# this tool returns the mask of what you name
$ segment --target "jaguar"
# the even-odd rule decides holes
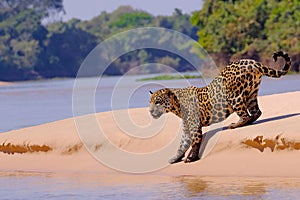
[[[275,63],[278,57],[282,57],[285,61],[284,67],[280,70],[273,69],[263,64],[252,59],[243,59],[230,63],[215,77],[211,83],[204,87],[199,88],[192,86],[185,88],[164,88],[154,92],[150,92],[150,103],[149,110],[152,117],[156,119],[165,113],[169,112],[173,113],[182,119],[183,127],[183,132],[178,150],[175,156],[170,159],[168,163],[175,163],[181,161],[184,157],[187,150],[191,147],[192,148],[183,162],[192,162],[199,159],[199,152],[202,139],[202,127],[223,121],[234,112],[239,116],[239,120],[228,127],[232,129],[252,124],[255,121],[260,117],[262,113],[259,107],[257,98],[260,83],[263,75],[271,77],[278,78],[286,74],[291,66],[291,60],[287,53],[280,51],[273,54],[273,59]]]

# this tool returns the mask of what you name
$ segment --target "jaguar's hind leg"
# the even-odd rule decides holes
[[[233,102],[235,103],[231,104],[233,109],[237,114],[240,118],[238,122],[237,123],[233,123],[228,127],[231,129],[244,126],[250,122],[251,120],[251,116],[249,114],[246,106],[242,99],[239,97]]]
[[[257,98],[257,96],[256,96],[252,98],[247,102],[249,102],[248,105],[248,110],[251,116],[251,120],[247,123],[247,125],[251,124],[255,121],[260,117],[262,113],[260,109],[259,108]]]

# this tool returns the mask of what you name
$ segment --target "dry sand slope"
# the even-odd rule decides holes
[[[187,164],[181,162],[151,173],[170,176],[187,175],[214,176],[265,176],[288,177],[300,177],[300,92],[295,92],[259,97],[259,103],[263,114],[257,122],[253,125],[232,130],[220,130],[218,141],[209,154],[199,161]],[[103,165],[89,154],[79,138],[73,118],[8,132],[0,134],[0,157],[1,161],[0,172],[4,173],[20,171],[31,172],[82,173],[114,174],[120,173]],[[135,124],[139,128],[135,130],[133,126],[122,128],[122,124],[129,122],[119,117],[118,113],[108,112],[96,114],[101,130],[116,148],[125,150],[127,152],[141,153],[156,152],[156,157],[152,158],[147,163],[147,159],[144,160],[145,164],[151,164],[157,160],[164,160],[163,164],[167,162],[167,158],[158,156],[160,150],[172,142],[181,130],[181,122],[176,116],[169,114],[160,121],[153,121],[149,116],[147,107],[118,112],[125,112]],[[87,142],[91,152],[100,155],[106,153],[118,162],[119,158],[106,147],[104,140],[91,138]],[[233,115],[222,124],[228,125],[232,122],[237,120],[237,116]],[[172,146],[170,155],[176,153],[178,138],[174,142],[176,146]],[[157,128],[161,122],[165,122],[162,129]],[[86,126],[86,130],[95,131],[92,127]],[[137,138],[139,134],[147,139]],[[211,131],[208,127],[203,132]],[[206,140],[212,135],[206,135]]]

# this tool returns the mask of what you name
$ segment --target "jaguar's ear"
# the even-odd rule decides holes
[[[149,94],[152,95],[154,93],[151,91],[149,91]]]
[[[167,89],[166,93],[165,93],[167,97],[171,97],[172,92],[171,91],[170,89]]]

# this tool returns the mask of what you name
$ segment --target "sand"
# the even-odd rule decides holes
[[[11,82],[0,81],[0,86],[4,86],[13,85],[15,83]]]
[[[263,114],[255,124],[232,130],[221,128],[237,120],[237,116],[233,114],[217,127],[204,127],[204,150],[202,159],[192,163],[179,163],[168,166],[167,161],[176,151],[181,132],[181,120],[172,114],[168,114],[160,120],[154,120],[149,116],[147,108],[141,108],[119,111],[98,113],[94,115],[90,115],[62,120],[37,126],[15,130],[0,134],[0,173],[36,172],[43,173],[64,173],[116,175],[120,179],[120,170],[130,172],[149,172],[148,175],[155,176],[171,176],[192,175],[204,177],[300,177],[299,167],[300,163],[300,91],[260,97],[259,102]],[[93,122],[97,122],[99,127],[93,126]]]

